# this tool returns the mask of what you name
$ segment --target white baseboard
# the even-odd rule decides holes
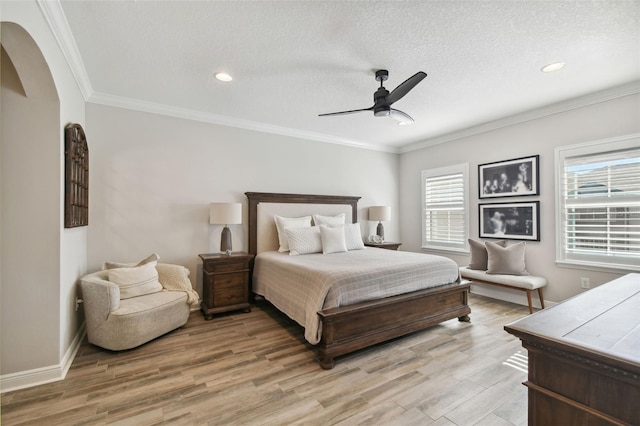
[[[521,305],[528,306],[528,304],[525,292],[518,290],[514,290],[488,285],[478,284],[474,283],[471,287],[471,293]],[[537,295],[537,291],[533,291],[532,304],[534,308],[541,308]],[[557,303],[545,300],[545,307],[551,307]]]
[[[86,327],[84,322],[77,333],[68,349],[59,364],[35,369],[2,375],[0,377],[0,387],[1,393],[8,392],[57,381],[64,379],[78,351],[86,333]]]

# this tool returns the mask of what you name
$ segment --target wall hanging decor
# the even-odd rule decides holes
[[[89,153],[87,144],[85,134],[81,125],[72,123],[65,126],[65,213],[64,224],[65,228],[70,228],[88,225],[89,174]]]
[[[486,238],[540,241],[539,224],[539,201],[526,202],[479,204],[479,238]]]
[[[539,155],[478,165],[479,199],[518,196],[539,195]]]

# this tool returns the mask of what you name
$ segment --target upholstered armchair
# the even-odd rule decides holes
[[[103,270],[81,277],[81,285],[88,339],[90,343],[113,351],[129,349],[140,345],[182,326],[187,322],[190,311],[190,303],[197,303],[198,298],[188,279],[188,269],[178,265],[158,264],[154,261],[144,265]]]

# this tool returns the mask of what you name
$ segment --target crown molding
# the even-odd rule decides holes
[[[321,142],[341,145],[358,148],[393,153],[398,153],[396,149],[368,144],[363,142],[324,134],[305,131],[258,122],[225,116],[184,108],[137,99],[94,92],[86,102],[161,115],[243,129]]]
[[[100,93],[93,93],[87,101],[93,103],[196,121],[260,132],[352,147],[391,153],[402,154],[502,128],[599,103],[635,94],[640,93],[640,80],[553,104],[454,132],[402,146],[398,148],[368,144],[363,142],[319,133],[310,132],[230,117],[136,99]]]
[[[482,124],[457,131],[400,147],[397,152],[402,154],[475,135],[529,121],[564,112],[611,100],[635,94],[640,93],[640,79],[633,82],[556,103]]]
[[[80,54],[78,48],[59,0],[37,0],[38,5],[62,52],[69,66],[79,88],[85,101],[89,99],[93,92],[92,86]]]

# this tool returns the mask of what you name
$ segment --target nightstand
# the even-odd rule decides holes
[[[376,243],[370,242],[365,242],[364,244],[365,246],[379,248],[391,250],[398,250],[399,246],[403,243],[391,242]]]
[[[200,307],[206,320],[212,320],[213,314],[241,309],[245,312],[250,312],[249,295],[249,288],[251,280],[251,274],[254,255],[238,252],[230,255],[222,254],[199,254],[203,262],[203,299]]]

